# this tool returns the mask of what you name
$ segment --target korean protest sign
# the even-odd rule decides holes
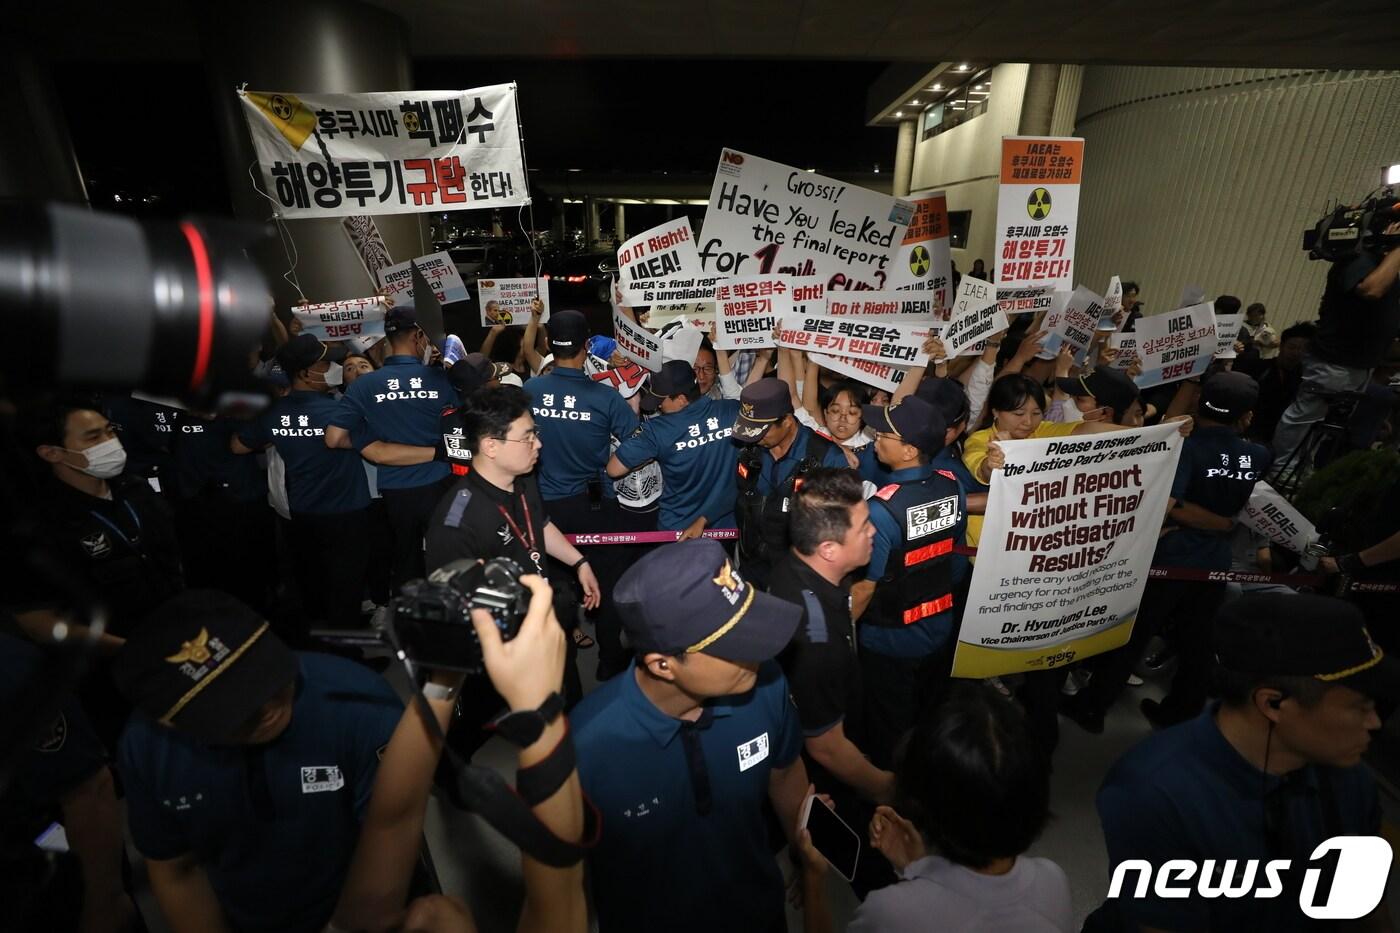
[[[1114,275],[1104,296],[1102,312],[1096,329],[1100,331],[1116,331],[1118,326],[1113,319],[1122,308],[1122,299],[1123,291],[1120,276]]]
[[[303,94],[284,91],[239,91],[266,190],[285,219],[520,206],[529,201],[513,83],[464,90],[383,92],[356,94]]]
[[[698,249],[705,270],[712,275],[729,276],[775,273],[799,276],[820,276],[830,290],[887,288],[891,263],[914,214],[912,203],[793,167],[725,148],[721,153]]]
[[[1054,307],[1056,291],[1042,287],[1035,288],[997,289],[998,306],[1005,315],[1047,312]]]
[[[871,360],[811,353],[808,358],[832,372],[893,393],[908,373],[903,367]]]
[[[684,216],[653,228],[628,240],[618,251],[619,278],[628,301],[638,305],[673,304],[714,298],[715,276],[706,276],[699,259],[689,218]]]
[[[976,678],[1056,668],[1127,644],[1139,606],[1183,440],[1175,423],[1133,430],[1091,435],[1001,442],[1007,465],[993,475],[979,547],[996,558],[975,563],[952,671],[954,677]]]
[[[520,278],[502,278],[478,279],[477,284],[482,324],[489,326],[495,324],[524,325],[529,323],[534,300],[539,299],[544,306],[540,321],[548,321],[550,310],[548,282],[545,278],[524,277]]]
[[[941,323],[947,321],[951,313],[951,306],[940,306],[936,297],[928,290],[911,290],[907,291],[869,291],[831,292],[827,297],[827,311],[833,315],[851,315],[867,317],[884,316],[896,316],[910,320],[917,319],[927,322]]]
[[[1082,363],[1085,352],[1092,340],[1101,317],[1102,299],[1083,285],[1077,287],[1065,302],[1058,304],[1045,317],[1041,327],[1049,332],[1043,348],[1047,352],[1058,352],[1061,345],[1068,344],[1074,348],[1076,363]]]
[[[1217,351],[1213,311],[1210,303],[1202,303],[1163,314],[1145,317],[1138,321],[1135,329],[1137,340],[1135,351],[1141,362],[1142,373],[1134,380],[1140,389],[1201,375],[1208,368]]]
[[[965,275],[961,279],[950,320],[942,329],[942,340],[950,358],[960,355],[964,349],[973,347],[1008,326],[1006,318],[1000,309],[995,291],[990,283]]]
[[[1258,481],[1246,506],[1236,518],[1239,522],[1268,540],[1301,554],[1308,545],[1319,537],[1312,523],[1266,482]]]
[[[793,312],[783,315],[774,322],[773,336],[775,345],[832,356],[841,356],[901,366],[924,366],[929,361],[922,344],[933,334],[933,324],[908,324],[892,322],[882,318],[863,318],[847,316],[810,315]]]
[[[892,263],[886,288],[928,290],[933,292],[937,307],[947,309],[952,303],[950,232],[945,193],[941,191],[912,193],[909,197],[914,206],[914,216]]]
[[[298,306],[292,309],[293,314],[303,324],[303,333],[308,333],[323,341],[336,341],[364,337],[384,337],[384,319],[388,308],[382,298],[378,295],[362,298]]]
[[[379,270],[394,264],[374,218],[368,215],[350,215],[343,218],[342,225],[362,262],[372,282],[377,282]]]
[[[1235,359],[1237,355],[1234,346],[1244,319],[1244,313],[1225,315],[1215,315],[1215,321],[1217,344],[1215,359]]]
[[[617,343],[617,349],[627,358],[651,371],[660,371],[662,363],[662,347],[659,339],[625,315],[617,304],[613,303],[612,308],[613,314],[614,336]]]
[[[1084,152],[1084,139],[1066,137],[1003,137],[995,244],[997,292],[1004,293],[1031,288],[1070,291],[1073,287],[1073,267],[1080,181]]]
[[[775,318],[792,311],[792,302],[788,282],[785,276],[768,275],[739,277],[721,280],[718,284],[716,294],[717,321],[715,346],[720,349],[730,350],[769,347],[774,345],[772,333]]]
[[[1112,363],[1112,368],[1120,370],[1127,370],[1135,360],[1141,362],[1137,352],[1138,336],[1135,332],[1126,333],[1119,331],[1108,335],[1107,345],[1109,349],[1116,350],[1117,354]]]
[[[378,274],[379,284],[389,295],[397,300],[401,294],[410,300],[413,294],[411,266],[416,264],[425,279],[432,287],[438,301],[444,304],[468,299],[468,291],[459,271],[446,251],[431,254],[381,269]]]

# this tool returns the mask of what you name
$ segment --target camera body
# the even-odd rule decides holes
[[[1384,190],[1355,207],[1340,206],[1323,216],[1313,227],[1303,232],[1303,249],[1308,252],[1309,258],[1335,262],[1352,258],[1368,250],[1386,252],[1400,245],[1400,235],[1385,235],[1384,231],[1390,224],[1400,221],[1400,198],[1393,187]]]
[[[437,570],[426,580],[412,581],[403,587],[400,595],[393,599],[386,622],[392,629],[393,641],[414,664],[435,669],[477,674],[485,670],[480,644],[471,620],[472,609],[483,609],[489,612],[504,641],[510,641],[518,632],[530,602],[530,592],[519,580],[524,570],[509,558],[499,557],[483,563],[467,560],[454,561]]]

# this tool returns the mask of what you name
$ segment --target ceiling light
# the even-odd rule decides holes
[[[1388,167],[1385,174],[1385,184],[1389,185],[1396,184],[1400,184],[1400,164],[1393,164]]]
[[[961,71],[967,71],[969,66],[966,63],[958,65],[956,70]]]
[[[916,99],[915,99],[910,102],[912,106],[918,106],[920,105],[920,101]]]
[[[943,89],[941,83],[936,83],[929,89],[936,91]]]
[[[896,111],[894,115],[896,119],[900,119],[903,115],[902,111]]]

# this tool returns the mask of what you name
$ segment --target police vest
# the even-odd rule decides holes
[[[886,485],[870,500],[871,508],[877,502],[890,513],[901,530],[901,541],[889,553],[884,577],[879,581],[869,608],[860,623],[889,627],[909,625],[953,607],[951,560],[959,519],[959,485],[950,473],[936,471],[927,479],[910,483]]]
[[[441,428],[442,442],[451,471],[455,476],[464,476],[469,472],[472,455],[465,436],[465,407],[457,405],[449,405],[441,412]]]
[[[739,532],[738,544],[740,556],[750,562],[770,561],[773,557],[786,551],[789,545],[789,515],[792,497],[805,475],[822,462],[835,442],[814,431],[809,438],[804,456],[789,476],[767,497],[757,492],[766,451],[757,444],[746,446],[740,456],[738,470],[736,516]]]

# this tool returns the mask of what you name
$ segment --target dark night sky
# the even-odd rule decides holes
[[[426,61],[415,63],[415,86],[424,89],[462,88],[514,81],[518,84],[527,156],[531,169],[641,172],[656,171],[712,173],[723,146],[823,171],[890,169],[895,141],[894,131],[864,126],[864,93],[883,67],[881,63],[689,60],[479,61]],[[54,74],[84,175],[93,183],[89,192],[95,206],[113,210],[112,193],[157,194],[160,200],[144,211],[162,217],[195,211],[229,213],[230,206],[203,74],[197,63],[104,64],[99,67],[61,65]],[[186,114],[179,147],[171,146],[155,158],[134,131],[129,107],[93,105],[94,81],[106,86],[161,87],[165,112]]]

